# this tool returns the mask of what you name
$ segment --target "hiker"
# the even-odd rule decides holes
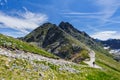
[[[93,62],[93,68],[95,66],[95,62]]]

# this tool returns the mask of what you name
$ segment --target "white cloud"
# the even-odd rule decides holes
[[[100,18],[107,19],[113,16],[115,12],[116,12],[120,5],[120,1],[118,0],[95,0],[95,4],[98,5],[99,9],[100,7],[100,12],[104,13],[104,15]]]
[[[86,12],[88,13],[78,12],[68,12],[66,13],[61,13],[64,14],[77,15],[99,15],[104,13],[97,13],[99,12],[94,13],[96,12],[92,13],[90,13]]]
[[[83,20],[85,23],[85,19],[86,20],[86,26],[90,29],[94,31],[100,31],[100,29],[98,28],[102,27],[106,27],[108,26],[104,26],[109,23],[113,24],[120,23],[120,17],[119,20],[117,20],[113,19],[115,13],[117,12],[118,8],[120,8],[120,0],[91,0],[91,1],[89,0],[94,7],[95,5],[95,8],[96,12],[84,12],[86,13],[82,12],[78,12],[74,11],[65,12],[65,11],[61,14],[65,15],[63,16],[67,18],[73,18],[70,20],[75,19],[77,19],[82,22]],[[87,22],[88,21],[89,19],[89,22]],[[87,26],[88,25],[90,26]],[[92,27],[93,26],[95,27]]]
[[[92,37],[96,39],[96,38],[102,40],[106,40],[111,38],[114,39],[120,39],[120,35],[119,37],[120,34],[116,31],[104,31],[95,33],[94,34],[90,36]]]
[[[3,23],[1,24],[0,25],[1,26],[5,26],[3,27],[12,28],[13,29],[18,30],[24,33],[28,33],[27,29],[31,30],[37,28],[35,27],[41,26],[39,25],[47,21],[48,18],[47,15],[39,13],[34,13],[27,10],[25,13],[19,13],[19,16],[11,16],[4,13],[0,12],[0,23]],[[16,14],[18,14],[17,12]]]
[[[96,19],[101,20],[101,16],[105,15],[103,14],[105,13],[99,12],[90,13],[88,12],[85,13],[81,12],[67,12],[65,13],[61,13],[65,16],[63,17],[74,18],[83,18]]]
[[[79,12],[70,11],[72,12],[65,12],[61,14],[64,14],[65,17],[69,17],[70,19],[70,17],[74,18],[72,17],[77,18],[75,17],[82,18],[92,18],[100,20],[101,25],[102,24],[104,24],[109,20],[110,22],[110,19],[115,13],[120,6],[120,1],[118,0],[95,0],[91,1],[93,4],[93,6],[94,4],[97,10],[98,8],[97,12],[92,12],[94,13],[90,12],[85,12],[87,13]]]

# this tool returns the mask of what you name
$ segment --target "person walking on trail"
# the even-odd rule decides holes
[[[95,62],[93,62],[93,67],[95,67]]]

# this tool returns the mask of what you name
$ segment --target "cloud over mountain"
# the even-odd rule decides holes
[[[26,9],[25,12],[16,13],[18,12],[14,13],[16,16],[10,15],[5,14],[7,13],[1,12],[0,13],[0,24],[1,22],[0,26],[4,26],[4,28],[10,28],[20,31],[24,33],[28,33],[27,29],[28,30],[31,30],[36,28],[37,27],[41,24],[47,21],[48,18],[47,15],[40,13],[35,13],[31,12]]]
[[[101,32],[97,32],[92,35],[91,36],[91,37],[96,38],[102,40],[106,40],[111,38],[115,39],[113,38],[118,39],[120,39],[120,35],[119,37],[120,34],[116,31],[103,31]]]

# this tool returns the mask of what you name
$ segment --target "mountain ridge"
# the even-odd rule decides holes
[[[113,58],[119,62],[120,62],[120,39],[110,39],[103,41],[99,40],[98,42],[99,42],[104,45],[104,48],[109,51],[109,53],[113,55]]]

